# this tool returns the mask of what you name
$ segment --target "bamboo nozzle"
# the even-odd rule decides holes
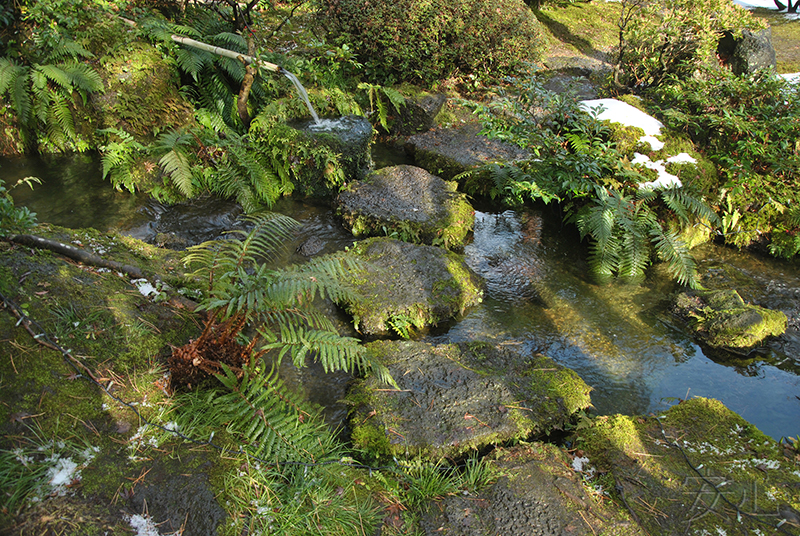
[[[275,64],[259,60],[251,56],[243,54],[230,50],[200,42],[187,37],[172,35],[172,40],[178,43],[197,48],[215,54],[234,59],[240,59],[248,64],[253,64],[261,68],[276,72],[283,72],[282,68]]]

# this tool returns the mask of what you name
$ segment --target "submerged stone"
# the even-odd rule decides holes
[[[787,329],[787,317],[783,312],[775,311],[754,305],[746,304],[735,290],[690,291],[681,293],[676,299],[672,312],[679,318],[685,321],[696,337],[710,346],[740,352],[748,352],[768,338],[782,335]]]
[[[482,343],[467,343],[436,345],[412,341],[378,341],[365,345],[371,356],[386,366],[397,382],[399,390],[387,389],[374,378],[369,378],[356,385],[347,396],[356,409],[351,414],[352,437],[355,444],[377,456],[417,455],[433,459],[459,456],[469,451],[533,435],[543,435],[565,426],[576,412],[590,406],[589,387],[572,371],[539,354],[523,356],[510,348]]]
[[[584,458],[583,467],[593,467],[596,473],[606,474],[605,480],[616,489],[615,500],[626,507],[647,534],[718,534],[737,535],[797,533],[800,507],[800,453],[773,440],[716,400],[696,398],[678,404],[662,415],[648,418],[619,415],[597,417],[592,424],[580,430],[578,444]],[[775,526],[783,526],[786,531],[775,530]]]
[[[457,183],[443,180],[418,167],[400,165],[384,168],[370,173],[363,181],[353,184],[346,190],[341,192],[335,202],[337,212],[351,231],[356,237],[392,234],[406,241],[443,246],[449,248],[461,248],[473,224],[474,209],[466,200],[466,195],[456,191]]]
[[[344,254],[366,263],[366,273],[351,273],[347,282],[358,294],[357,298],[339,303],[353,318],[356,329],[367,335],[388,335],[391,330],[406,336],[411,330],[433,326],[462,314],[469,308],[481,302],[483,293],[481,279],[474,274],[464,262],[462,256],[437,247],[411,244],[388,238],[372,238],[357,243]]]

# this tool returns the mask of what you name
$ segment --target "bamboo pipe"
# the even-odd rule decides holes
[[[172,41],[190,46],[215,54],[234,59],[240,59],[247,64],[254,64],[261,68],[276,72],[284,73],[283,68],[275,64],[259,60],[257,58],[219,47],[200,42],[183,36],[171,35]]]

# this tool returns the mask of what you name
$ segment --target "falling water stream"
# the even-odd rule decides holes
[[[775,439],[800,434],[800,363],[797,352],[773,346],[745,359],[703,349],[673,323],[667,311],[668,297],[676,288],[671,278],[656,269],[641,284],[598,286],[587,278],[586,254],[572,229],[563,227],[557,215],[530,210],[497,212],[479,209],[476,213],[474,239],[464,252],[468,265],[485,279],[488,288],[483,303],[450,324],[422,336],[428,342],[483,340],[516,345],[523,350],[540,352],[575,370],[593,388],[592,401],[598,414],[639,414],[663,410],[678,399],[695,396],[715,397]],[[98,158],[80,155],[50,159],[0,160],[0,170],[7,185],[27,175],[37,175],[45,182],[34,190],[13,190],[15,201],[38,213],[40,220],[70,227],[116,228],[153,242],[154,236],[192,229],[194,233],[182,235],[189,244],[217,237],[234,223],[240,210],[229,202],[206,200],[192,211],[194,204],[166,207],[115,190],[102,181]],[[709,244],[695,251],[701,271],[711,278],[721,278],[752,302],[772,288],[792,289],[800,296],[800,270],[798,266]],[[298,264],[306,259],[295,249],[311,237],[323,244],[321,254],[341,250],[354,242],[329,208],[284,199],[273,208],[300,221],[303,232],[290,247],[285,262]],[[349,378],[343,375],[326,375],[314,369],[287,371],[316,401],[328,407],[328,420],[341,423],[347,410],[334,401],[341,400]],[[406,162],[397,154],[373,153],[377,166]],[[349,320],[331,305],[329,313],[344,325]]]
[[[283,74],[293,83],[297,90],[300,97],[304,102],[308,108],[311,115],[316,125],[320,125],[321,123],[320,119],[313,107],[310,101],[307,91],[297,77],[292,73],[284,69],[280,69]]]

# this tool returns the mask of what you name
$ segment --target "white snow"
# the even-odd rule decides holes
[[[773,10],[779,10],[773,0],[733,0],[733,3],[750,10],[757,8],[761,8]],[[796,13],[789,13],[783,10],[784,16],[788,19],[796,19],[800,18],[800,14]],[[781,0],[781,4],[785,5],[789,2],[785,0]],[[793,2],[797,0],[793,0]]]
[[[161,536],[156,526],[149,516],[145,515],[144,516],[136,514],[130,517],[129,522],[132,528],[137,531],[135,536]]]
[[[580,106],[587,111],[602,109],[598,116],[599,119],[619,123],[626,126],[639,127],[646,133],[640,140],[650,143],[653,150],[659,150],[663,147],[663,143],[655,137],[661,134],[661,129],[664,125],[656,119],[631,105],[616,99],[607,98],[603,99],[584,100],[580,102]]]
[[[143,296],[148,297],[158,295],[159,291],[146,279],[135,279],[130,282],[135,285]]]

